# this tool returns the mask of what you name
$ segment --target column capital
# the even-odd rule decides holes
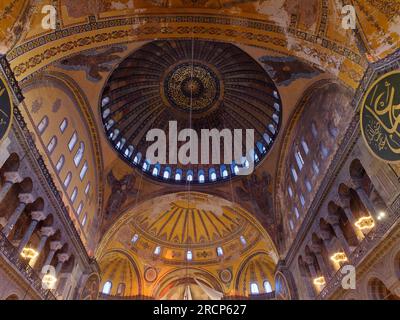
[[[62,248],[63,244],[59,241],[54,241],[50,242],[50,248],[52,251],[56,251]]]
[[[42,211],[32,211],[31,214],[32,219],[38,221],[42,221],[46,219],[47,215],[48,214],[46,214]]]
[[[313,265],[314,261],[313,257],[312,257],[308,255],[307,255],[304,257],[304,261],[309,265]]]
[[[43,236],[49,237],[53,235],[54,235],[56,231],[55,230],[53,227],[42,227],[40,231],[42,237]]]
[[[21,203],[28,204],[33,203],[35,199],[34,198],[32,194],[30,193],[22,193],[18,195],[19,200]]]
[[[57,255],[58,261],[63,263],[67,261],[69,258],[69,254],[65,253],[62,253]]]
[[[316,254],[320,254],[322,249],[321,245],[315,243],[311,243],[309,246],[312,252]]]
[[[329,223],[333,226],[339,224],[339,217],[336,215],[328,215],[326,219],[328,222]]]
[[[321,230],[320,234],[322,239],[325,240],[330,240],[331,236],[331,233],[329,231],[325,230]]]
[[[22,182],[23,179],[17,171],[9,171],[4,173],[4,176],[7,182],[9,182],[13,183],[13,184]]]

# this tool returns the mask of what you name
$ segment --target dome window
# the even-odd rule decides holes
[[[63,133],[64,133],[68,126],[68,121],[65,117],[59,127],[62,134]]]
[[[40,134],[42,134],[46,129],[48,125],[49,121],[47,116],[45,116],[45,118],[44,116],[40,122],[37,127]]]
[[[134,235],[131,240],[131,243],[134,244],[138,241],[139,237],[138,234],[134,234]]]
[[[157,246],[154,251],[154,255],[160,255],[161,251],[161,247],[159,246]]]
[[[107,110],[106,108],[103,112],[103,119],[105,119],[110,115],[111,111],[108,107]]]
[[[272,292],[272,288],[270,283],[268,282],[270,281],[265,280],[263,284],[265,293],[270,293]]]
[[[219,257],[223,256],[223,251],[222,247],[217,247],[216,251],[217,249],[217,254]]]
[[[104,97],[102,100],[102,107],[106,106],[110,101],[110,98],[108,97]]]
[[[246,246],[247,243],[245,238],[242,234],[240,237],[240,241],[244,247],[245,246]]]
[[[188,250],[190,251],[187,251],[186,255],[186,259],[189,261],[191,261],[193,257],[192,252],[193,251]]]
[[[250,291],[252,295],[260,294],[259,293],[259,289],[257,284],[255,283],[251,283],[250,287]]]
[[[112,282],[111,281],[107,281],[104,285],[102,291],[102,293],[106,295],[110,295],[112,286]]]

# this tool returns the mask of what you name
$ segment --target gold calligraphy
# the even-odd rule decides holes
[[[400,161],[400,71],[395,71],[387,74],[377,80],[369,89],[364,100],[361,110],[361,127],[363,135],[368,145],[376,155],[382,159],[389,161]]]

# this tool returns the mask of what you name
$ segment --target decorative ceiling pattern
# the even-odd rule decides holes
[[[257,278],[273,281],[273,271],[278,258],[274,245],[261,225],[248,213],[233,203],[217,197],[195,192],[183,192],[159,197],[155,200],[149,200],[127,211],[109,230],[104,236],[96,253],[96,258],[101,262],[102,284],[109,280],[115,285],[130,277],[132,266],[128,268],[125,259],[113,258],[116,252],[130,258],[129,260],[140,277],[139,283],[145,283],[142,289],[128,294],[139,294],[155,297],[167,297],[166,288],[172,283],[179,287],[188,282],[193,290],[201,293],[194,278],[202,281],[209,286],[228,295],[249,295],[239,288],[235,291],[235,278],[238,271],[244,268],[242,264],[256,254],[262,252],[265,256],[261,268],[256,270]],[[173,295],[179,295],[177,290]]]
[[[163,181],[171,181],[183,184],[191,172],[193,182],[216,182],[237,175],[233,162],[228,163],[221,152],[221,163],[226,163],[226,173],[221,165],[193,164],[184,164],[180,162],[166,165],[149,162],[145,157],[146,151],[150,144],[147,140],[147,133],[154,128],[161,129],[169,136],[174,134],[169,130],[170,122],[177,121],[177,132],[187,128],[195,129],[198,137],[202,137],[202,129],[232,130],[241,129],[244,136],[247,129],[253,129],[257,146],[250,154],[246,155],[245,137],[243,140],[243,154],[250,162],[254,156],[256,166],[265,157],[279,132],[281,121],[281,102],[277,89],[269,76],[258,63],[242,50],[232,44],[204,41],[178,40],[180,41],[155,41],[145,45],[128,56],[112,73],[107,83],[102,96],[102,112],[105,131],[110,141],[123,159],[131,165],[138,167],[150,176]],[[205,162],[212,163],[212,153]],[[198,154],[203,156],[201,147],[199,143]],[[178,142],[178,149],[187,142]],[[172,156],[167,151],[166,160]],[[199,177],[203,171],[204,181]],[[174,178],[179,172],[179,179]],[[162,174],[168,172],[167,176]]]

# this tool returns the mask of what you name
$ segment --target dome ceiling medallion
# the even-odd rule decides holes
[[[277,89],[269,76],[259,63],[242,50],[232,44],[197,40],[172,40],[170,41],[153,41],[141,47],[121,62],[111,75],[103,91],[101,103],[101,110],[105,132],[110,142],[123,160],[145,172],[149,176],[160,181],[175,183],[212,183],[232,179],[237,173],[238,166],[244,165],[246,161],[253,159],[256,167],[270,150],[279,131],[281,120],[281,101]],[[172,120],[176,122],[178,132],[183,129],[191,128],[197,132],[200,138],[202,129],[216,129],[220,132],[224,129],[229,129],[232,134],[236,128],[245,133],[249,128],[254,130],[255,145],[247,155],[244,150],[242,163],[212,164],[160,164],[150,163],[145,156],[150,143],[145,138],[150,129],[161,129],[169,136],[169,124]],[[178,149],[185,143],[179,142]],[[221,144],[226,142],[221,138]],[[222,158],[221,163],[227,162]]]

